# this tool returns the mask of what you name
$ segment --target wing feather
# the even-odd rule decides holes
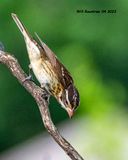
[[[35,34],[39,41],[41,46],[45,52],[45,53],[48,58],[48,59],[52,65],[54,70],[57,74],[57,76],[59,80],[63,85],[66,89],[72,82],[73,84],[73,80],[69,72],[62,63],[58,60],[56,56],[51,50],[40,38],[37,34],[36,32]]]

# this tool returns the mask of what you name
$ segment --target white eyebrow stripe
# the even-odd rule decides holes
[[[66,99],[68,103],[69,105],[70,103],[68,97],[68,90],[66,88]]]

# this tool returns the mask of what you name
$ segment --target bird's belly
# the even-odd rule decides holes
[[[58,81],[56,77],[56,76],[52,70],[49,63],[47,62],[41,63],[43,62],[37,61],[33,62],[31,62],[31,66],[35,75],[37,79],[41,85],[42,86],[46,87],[47,90],[52,90],[52,86],[54,89],[54,85],[55,87],[58,83]]]

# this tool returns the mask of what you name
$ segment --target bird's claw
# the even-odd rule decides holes
[[[30,75],[26,77],[22,82],[23,83],[25,83],[27,81],[33,81],[32,75]]]
[[[50,95],[49,94],[45,89],[42,89],[42,98],[48,102],[49,102]]]

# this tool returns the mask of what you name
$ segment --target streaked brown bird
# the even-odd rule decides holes
[[[54,96],[64,109],[67,111],[70,118],[73,116],[74,112],[78,106],[79,104],[79,94],[75,86],[72,78],[69,72],[64,66],[57,58],[55,55],[45,43],[41,41],[41,40],[37,34],[36,35],[38,39],[39,42],[38,42],[30,35],[25,27],[21,22],[16,14],[12,13],[12,17],[15,22],[23,35],[26,45],[30,61],[30,66],[32,69],[37,79],[40,83],[42,88],[50,94],[48,95],[50,95]]]

